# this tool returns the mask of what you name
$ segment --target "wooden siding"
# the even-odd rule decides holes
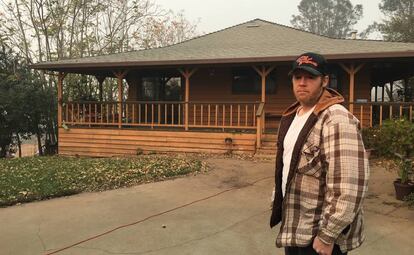
[[[89,156],[102,157],[121,156],[136,155],[138,151],[149,152],[184,152],[207,153],[227,153],[230,147],[225,142],[225,138],[231,138],[233,142],[232,149],[232,153],[244,153],[251,154],[255,153],[256,134],[231,133],[195,132],[173,131],[147,131],[137,130],[115,129],[72,128],[68,130],[59,128],[59,154],[73,156]]]

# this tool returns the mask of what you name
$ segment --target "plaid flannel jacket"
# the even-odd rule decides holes
[[[340,246],[342,252],[350,251],[360,246],[364,240],[362,203],[368,188],[369,165],[359,128],[359,121],[344,107],[340,104],[344,99],[335,90],[325,89],[314,110],[299,135],[293,151],[286,189],[285,197],[283,197],[281,189],[283,162],[283,141],[286,134],[299,106],[298,102],[288,108],[282,118],[278,134],[275,180],[275,196],[270,224],[272,228],[281,221],[280,231],[276,240],[276,247],[296,246],[301,247],[310,245],[316,236],[325,243],[329,244],[334,242]]]

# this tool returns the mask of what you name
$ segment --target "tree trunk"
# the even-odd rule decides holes
[[[410,79],[406,78],[403,80],[404,92],[404,97],[403,101],[405,102],[410,101],[410,96],[408,92],[409,91],[408,86],[409,88],[409,80]]]
[[[36,134],[38,145],[39,156],[42,156],[43,154],[42,150],[41,135],[40,131],[37,131]]]
[[[22,156],[21,143],[20,135],[18,134],[15,136],[17,137],[18,147],[19,158],[23,157]]]
[[[0,158],[4,158],[6,157],[7,145],[2,145],[0,148]]]
[[[23,26],[23,22],[21,18],[22,16],[20,11],[19,4],[17,0],[15,0],[15,4],[17,13],[18,14],[17,17],[20,31],[22,35],[22,39],[24,46],[24,53],[27,63],[31,63],[31,57],[30,57],[28,41],[26,35],[25,30]]]

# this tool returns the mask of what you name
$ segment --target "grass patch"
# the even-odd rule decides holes
[[[150,155],[152,156],[141,156],[134,158],[80,158],[60,157],[56,156],[52,157],[32,157],[13,159],[0,159],[0,205],[2,207],[30,201],[39,200],[75,194],[83,192],[94,192],[131,186],[142,183],[164,180],[173,177],[201,171],[205,170],[205,164],[199,160],[181,156]]]

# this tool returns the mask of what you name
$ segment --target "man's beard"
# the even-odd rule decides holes
[[[306,107],[313,107],[319,100],[323,92],[323,83],[321,82],[320,86],[320,90],[316,91],[315,94],[312,94],[308,96],[308,97],[304,99],[300,99],[298,96],[297,99],[301,105],[305,106]]]

